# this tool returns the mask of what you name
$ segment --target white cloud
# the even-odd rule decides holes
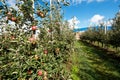
[[[99,22],[103,21],[103,20],[105,17],[98,14],[97,14],[93,16],[90,20],[91,23],[95,24],[99,24]]]
[[[95,2],[102,2],[106,0],[86,0],[88,4],[89,3],[97,1]]]
[[[112,26],[113,22],[112,18],[111,20],[103,20],[106,18],[104,16],[97,14],[93,16],[89,21],[90,21],[90,25],[88,26],[96,25],[100,25],[100,23],[101,23],[108,26]]]
[[[98,2],[102,2],[106,0],[104,0],[95,0]]]
[[[106,0],[69,0],[71,4],[79,4],[83,2],[91,3],[92,2],[102,2]]]
[[[87,3],[93,2],[95,0],[87,0]]]
[[[68,20],[70,29],[79,28],[78,24],[80,23],[80,19],[79,21],[78,18],[76,16],[72,18],[73,19]]]
[[[65,0],[69,2],[70,2],[71,5],[75,5],[80,4],[83,2],[89,3],[94,2],[102,2],[106,0]],[[50,0],[46,0],[44,1],[50,2]],[[60,2],[61,1],[63,0],[56,0]],[[53,1],[54,1],[55,0],[53,0]]]
[[[72,0],[71,2],[74,4],[79,4],[83,2],[84,1],[86,0]]]

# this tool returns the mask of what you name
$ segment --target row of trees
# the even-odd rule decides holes
[[[52,0],[51,5],[47,2],[45,2],[41,0],[16,0],[16,8],[11,7],[7,4],[7,0],[1,0],[0,8],[1,10],[0,16],[1,20],[0,27],[0,80],[65,80],[70,78],[70,74],[66,71],[63,65],[63,64],[67,62],[69,56],[74,50],[73,43],[74,45],[74,35],[70,29],[68,28],[68,24],[67,22],[63,20],[63,14],[61,8],[69,4],[69,3],[64,0],[59,1],[55,0],[54,1]],[[35,6],[32,5],[36,4],[35,5]],[[13,23],[15,24],[10,24]]]
[[[111,46],[118,48],[116,47],[120,47],[120,35],[119,37],[120,33],[120,13],[119,11],[116,15],[116,16],[113,20],[112,27],[111,25],[111,30],[107,30],[107,32],[105,32],[105,28],[104,24],[100,24],[100,26],[96,28],[97,27],[92,27],[90,28],[86,31],[80,36],[81,40],[87,40],[91,42],[96,42],[97,40],[99,46],[99,43],[102,43],[102,46],[106,45],[104,46],[107,47],[110,45],[113,45]]]

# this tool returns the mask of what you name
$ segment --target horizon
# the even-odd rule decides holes
[[[100,26],[92,26],[90,27],[82,27],[73,29],[73,32],[82,32],[86,31],[90,28],[98,28]],[[112,26],[106,26],[106,30],[111,30]],[[103,27],[104,27],[104,26],[103,25]]]

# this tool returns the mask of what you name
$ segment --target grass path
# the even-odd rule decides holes
[[[77,51],[77,53],[71,54],[71,57],[70,58],[72,62],[72,67],[71,72],[72,70],[72,75],[71,75],[73,79],[74,80],[120,80],[120,61],[115,60],[110,58],[106,53],[105,51],[98,49],[87,44],[85,44],[81,42],[76,42],[75,44]]]

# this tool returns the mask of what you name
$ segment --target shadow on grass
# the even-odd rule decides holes
[[[111,58],[115,60],[116,60],[120,61],[120,55],[116,55],[120,53],[116,53],[115,51],[110,51],[107,49],[97,46],[96,46],[85,41],[81,41],[85,46],[89,46],[90,47],[95,48],[95,52],[100,51],[100,53],[103,52],[104,53],[103,56],[109,56]],[[105,54],[106,55],[104,55],[104,54]]]
[[[95,73],[92,69],[86,70],[88,69],[80,69],[80,70],[79,74],[77,74],[80,78],[82,80],[120,80],[120,77],[116,76],[111,73],[102,72],[102,71],[95,70]]]
[[[85,54],[86,52],[86,56],[82,56],[82,57],[86,57],[86,60],[82,61],[84,62],[80,61],[79,66],[79,72],[76,73],[76,74],[80,79],[81,80],[120,80],[120,60],[115,58],[115,57],[108,54],[109,52],[98,47],[92,46],[91,44],[80,42],[81,45],[85,47],[80,48],[82,49]]]

